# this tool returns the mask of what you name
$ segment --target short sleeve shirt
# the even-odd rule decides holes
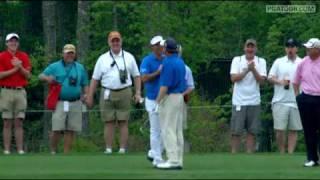
[[[234,83],[232,100],[232,104],[235,105],[259,105],[261,101],[260,94],[260,86],[258,82],[256,80],[252,72],[249,72],[242,80]],[[231,67],[230,74],[237,74],[241,73],[247,69],[248,67],[247,60],[244,54],[243,56],[234,57],[232,61]],[[260,75],[265,77],[267,76],[266,63],[265,59],[255,56],[254,58],[255,66],[257,70]]]
[[[30,71],[31,71],[31,64],[29,58],[29,57],[26,53],[21,51],[17,51],[15,55],[11,54],[8,50],[7,50],[0,53],[0,72],[7,71],[13,69],[14,67],[11,62],[11,61],[14,57],[14,56],[18,58],[18,59],[22,61],[22,66],[26,69]],[[21,72],[17,71],[17,72],[7,77],[0,80],[0,86],[11,87],[23,87],[27,86],[28,82],[26,78]]]
[[[163,66],[162,70],[160,74],[160,86],[164,86],[168,88],[168,94],[177,93],[182,93],[185,91],[186,87],[186,82],[185,78],[186,70],[185,65],[183,61],[177,54],[172,54],[174,55],[168,56],[163,60]]]
[[[195,88],[194,81],[193,77],[192,72],[189,66],[186,65],[186,74],[185,78],[186,80],[186,84],[187,88],[191,88],[193,89]]]
[[[92,77],[95,80],[101,81],[101,85],[106,88],[113,89],[120,89],[131,86],[132,85],[132,81],[130,76],[135,77],[140,76],[140,73],[135,59],[133,55],[128,52],[123,50],[117,55],[112,53],[112,54],[114,58],[114,60],[113,59],[109,51],[101,55],[98,59],[95,65],[94,70]],[[119,70],[124,70],[127,69],[127,76],[126,83],[122,84],[120,80],[120,75]],[[116,64],[113,63],[115,59]]]
[[[275,60],[269,72],[268,78],[272,78],[270,77],[275,77],[280,80],[286,79],[290,81],[291,82],[293,82],[295,73],[298,65],[302,61],[300,57],[296,57],[295,61],[289,60],[287,56],[285,56]],[[274,84],[274,93],[272,101],[272,103],[281,103],[281,104],[293,107],[297,107],[293,87],[290,86],[290,87],[287,91],[282,85]]]
[[[55,77],[55,80],[61,84],[62,84],[62,87],[60,97],[62,99],[69,100],[79,98],[83,87],[88,86],[89,82],[88,80],[88,76],[86,71],[82,64],[75,62],[71,64],[64,64],[62,59],[58,61],[53,63],[48,66],[43,72],[46,76],[51,76]],[[76,83],[75,86],[70,83],[70,78],[76,79]]]
[[[309,56],[306,56],[303,60],[298,66],[296,72],[294,83],[300,85],[301,88],[303,92],[309,95],[318,96],[320,96],[320,56],[319,58],[315,60],[311,60]]]
[[[145,57],[144,57],[140,66],[140,71],[141,75],[151,74],[157,71],[162,63],[162,60],[157,59],[155,55],[152,53]],[[146,97],[151,100],[155,100],[157,97],[160,87],[160,76],[158,76],[153,79],[144,83],[144,86],[146,90]]]

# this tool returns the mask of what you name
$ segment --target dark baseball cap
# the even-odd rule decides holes
[[[168,51],[177,51],[178,45],[175,39],[171,38],[169,38],[165,41],[164,45],[165,43],[165,49]]]
[[[286,41],[285,46],[286,47],[296,47],[300,44],[295,40],[296,39],[290,38]]]

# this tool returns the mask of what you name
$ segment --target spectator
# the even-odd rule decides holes
[[[260,84],[264,82],[267,73],[266,70],[266,60],[260,57],[255,56],[257,49],[257,42],[253,39],[248,39],[245,43],[244,50],[245,54],[244,55],[233,58],[230,71],[231,77],[231,81],[234,83],[232,99],[232,103],[231,132],[232,133],[231,140],[231,148],[232,153],[238,152],[240,144],[241,135],[244,129],[247,131],[246,140],[246,153],[253,153],[255,150],[255,140],[256,136],[259,132],[260,128],[260,104],[261,100],[260,95]]]
[[[23,145],[23,137],[24,133],[23,128],[23,122],[25,118],[25,112],[27,108],[27,96],[25,88],[28,83],[28,79],[31,75],[31,64],[28,56],[26,53],[19,50],[20,43],[20,38],[16,33],[11,33],[6,36],[6,42],[7,50],[0,53],[0,82],[1,92],[0,96],[1,98],[0,102],[2,114],[3,122],[3,131],[4,153],[6,155],[10,154],[10,150],[12,133],[12,125],[14,122],[16,146],[18,154],[24,154]]]
[[[74,45],[70,44],[66,44],[63,49],[63,59],[55,62],[51,64],[39,75],[39,79],[48,83],[52,83],[57,82],[62,85],[61,91],[58,102],[52,116],[52,130],[53,132],[51,136],[51,153],[56,155],[57,147],[60,137],[63,132],[64,138],[64,153],[68,153],[71,149],[72,144],[76,132],[81,132],[82,128],[82,102],[86,96],[88,92],[88,78],[87,73],[83,65],[76,61],[76,49]]]
[[[297,55],[297,51],[298,43],[293,39],[289,39],[285,45],[286,56],[276,59],[273,64],[270,70],[268,78],[271,83],[274,84],[274,95],[272,101],[272,110],[274,123],[274,128],[276,132],[276,139],[277,143],[280,153],[285,153],[286,138],[285,134],[287,129],[289,130],[288,135],[288,153],[291,154],[294,152],[296,144],[297,138],[297,131],[302,130],[302,127],[299,113],[296,102],[293,88],[290,84],[293,80],[296,69],[301,60]]]
[[[118,31],[111,31],[108,36],[108,43],[110,47],[110,50],[99,57],[95,65],[87,101],[88,106],[93,106],[93,96],[99,81],[101,81],[102,88],[100,98],[100,107],[102,120],[105,124],[104,131],[106,147],[105,152],[107,154],[111,154],[114,134],[114,128],[117,121],[120,128],[120,147],[118,152],[121,154],[125,153],[127,148],[128,134],[128,123],[131,105],[132,93],[131,88],[132,84],[131,75],[134,79],[135,92],[134,99],[137,104],[141,98],[141,83],[140,74],[134,56],[128,52],[122,49],[122,37]]]

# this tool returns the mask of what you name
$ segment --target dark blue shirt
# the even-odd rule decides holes
[[[168,91],[167,94],[178,93],[182,93],[185,91],[186,87],[186,82],[185,78],[186,70],[184,62],[178,55],[179,54],[173,54],[171,55],[166,57],[163,61],[163,67],[160,76],[160,86],[164,86],[168,87]]]
[[[150,74],[151,74],[157,71],[162,63],[162,60],[157,59],[153,52],[148,55],[149,56],[144,57],[140,66],[140,71],[141,75]],[[155,100],[157,97],[160,87],[160,76],[158,76],[152,80],[145,82],[144,87],[145,85],[146,93],[146,97],[151,100]]]

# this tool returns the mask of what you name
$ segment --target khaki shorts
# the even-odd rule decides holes
[[[231,127],[231,131],[233,135],[241,135],[244,131],[245,130],[250,133],[257,135],[260,131],[261,127],[261,123],[259,118],[261,109],[260,105],[254,105],[252,106],[242,106],[241,105],[240,110],[235,107],[237,106],[233,106],[232,108]]]
[[[12,119],[19,118],[24,119],[25,117],[25,113],[27,106],[27,97],[25,89],[18,89],[20,90],[1,88],[0,99],[0,108],[2,112],[2,118],[5,119]]]
[[[290,130],[302,130],[302,126],[300,118],[300,116],[298,108],[296,108],[288,106],[281,104],[277,103],[279,104],[273,104],[272,107],[272,113],[274,121],[274,129],[279,130],[286,130],[287,128]]]
[[[67,112],[64,111],[64,101],[58,101],[55,111],[53,112],[52,119],[52,131],[65,131],[65,130],[81,132],[82,128],[82,102],[80,101],[69,102],[69,111]]]
[[[114,120],[123,121],[128,121],[129,119],[131,106],[132,94],[131,88],[127,88],[119,91],[110,91],[109,99],[108,100],[104,100],[104,88],[101,89],[100,99],[100,103],[101,117],[103,122],[114,121]]]

